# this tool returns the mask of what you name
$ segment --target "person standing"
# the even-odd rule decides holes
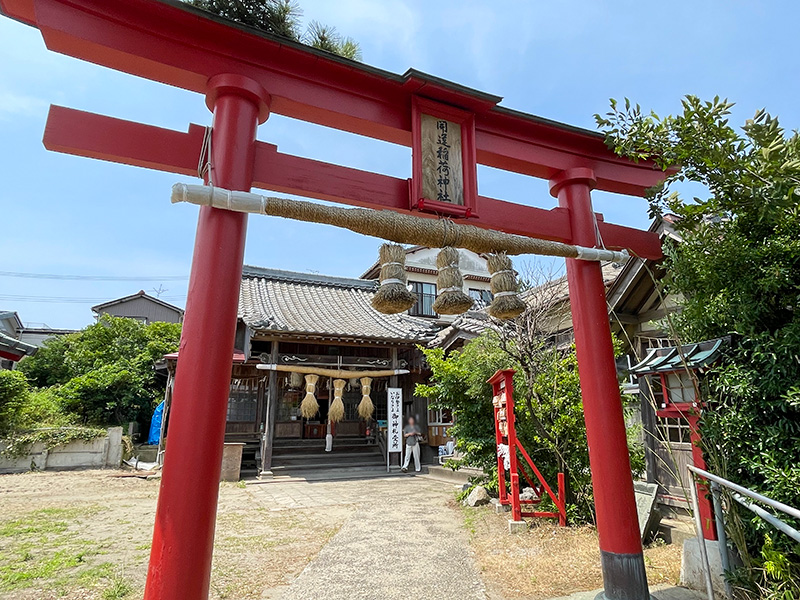
[[[406,441],[406,450],[404,463],[401,469],[403,473],[407,472],[411,456],[413,455],[415,463],[415,471],[420,473],[420,449],[419,440],[421,437],[421,431],[416,424],[414,417],[409,417],[406,425],[403,430],[403,434]]]

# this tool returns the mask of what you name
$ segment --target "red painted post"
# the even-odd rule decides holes
[[[716,541],[718,538],[712,503],[710,496],[711,492],[709,482],[698,477],[696,481],[692,481],[693,475],[690,475],[689,485],[696,485],[703,535],[706,540]],[[692,459],[694,466],[704,470],[708,470],[703,455],[701,444],[701,436],[699,428],[699,414],[687,414],[687,420],[690,427],[690,440],[692,447]]]
[[[501,391],[505,394],[508,434],[507,440],[509,448],[510,469],[509,472],[511,504],[512,508],[512,520],[518,522],[522,520],[520,497],[519,470],[518,465],[516,428],[515,427],[515,414],[513,394],[513,370],[504,370],[503,377],[504,386]]]
[[[565,475],[563,472],[559,472],[557,478],[558,494],[559,526],[567,526],[566,513],[566,494]]]
[[[199,217],[169,425],[169,437],[157,510],[144,600],[206,600],[208,594],[221,464],[247,220],[246,214],[202,206]],[[214,113],[212,141],[212,179],[214,184],[233,190],[249,191],[251,186],[257,123],[268,115],[268,96],[258,84],[244,77],[221,75],[209,80],[207,101]]]
[[[636,508],[623,414],[612,344],[604,283],[600,263],[567,258],[567,274],[588,442],[604,582],[604,595],[609,600],[648,600],[649,596]],[[593,248],[598,245],[595,217],[591,201],[591,189],[596,185],[593,170],[585,168],[575,168],[560,173],[550,181],[551,194],[558,198],[560,206],[569,210],[572,243]]]

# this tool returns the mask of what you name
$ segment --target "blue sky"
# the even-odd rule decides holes
[[[722,96],[738,102],[734,121],[741,122],[762,107],[780,116],[785,127],[794,130],[800,120],[796,31],[800,8],[797,2],[724,2],[542,1],[398,0],[304,0],[305,17],[333,25],[361,43],[365,63],[400,73],[411,67],[500,96],[505,106],[583,127],[594,128],[593,113],[607,111],[609,97],[627,97],[661,114],[677,111],[682,95]],[[46,51],[37,31],[6,19],[0,21],[0,271],[141,278],[134,281],[51,280],[0,276],[0,310],[17,310],[25,323],[77,328],[91,322],[91,304],[163,285],[163,299],[184,306],[187,280],[160,281],[156,278],[188,276],[197,215],[197,207],[169,204],[169,187],[179,178],[173,175],[47,152],[40,144],[49,103],[182,130],[191,122],[207,125],[211,119],[201,96],[118,73]],[[329,227],[251,216],[245,258],[247,264],[356,277],[375,260],[378,240]],[[281,151],[402,177],[410,173],[410,150],[280,117],[274,115],[259,129],[259,139],[277,144]],[[545,181],[479,168],[479,193],[544,208],[553,206]],[[595,193],[595,206],[608,221],[646,228],[646,203],[640,199]]]

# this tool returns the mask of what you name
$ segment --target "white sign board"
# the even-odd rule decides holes
[[[402,388],[387,388],[387,449],[388,453],[393,453],[402,452]]]

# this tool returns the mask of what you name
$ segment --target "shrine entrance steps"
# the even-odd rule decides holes
[[[385,470],[385,459],[377,445],[368,443],[363,437],[338,437],[334,439],[332,452],[325,452],[325,439],[314,439],[306,440],[296,439],[276,440],[273,449],[272,471],[274,475],[294,475],[311,471],[347,470],[372,468]]]

